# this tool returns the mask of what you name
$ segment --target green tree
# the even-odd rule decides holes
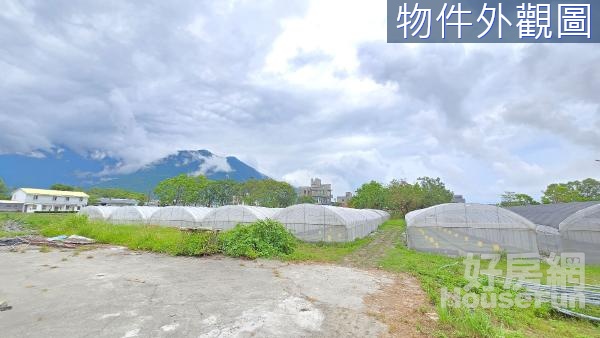
[[[367,208],[376,209],[383,209],[386,207],[387,191],[385,187],[377,181],[373,181],[364,184],[359,188],[357,189],[355,194],[348,203],[353,208],[363,209]]]
[[[417,183],[416,184],[420,186],[422,192],[423,200],[423,207],[429,207],[435,205],[452,202],[453,192],[447,189],[445,185],[440,178],[422,177],[417,179]]]
[[[295,189],[290,184],[270,179],[258,180],[252,179],[242,183],[240,190],[240,198],[245,204],[252,205],[256,205],[266,207],[276,207],[283,208],[291,205],[295,203],[297,199],[297,195]]]
[[[1,177],[0,179],[0,199],[4,199],[7,200],[11,198],[10,193],[10,191],[8,187],[5,183]]]
[[[209,181],[206,187],[199,191],[200,196],[199,198],[200,202],[199,204],[212,207],[216,207],[231,204],[235,202],[234,199],[239,196],[240,184],[232,180],[223,180],[219,181]]]
[[[315,204],[316,202],[316,200],[311,196],[304,195],[302,196],[298,196],[296,203],[299,204]]]
[[[199,205],[203,204],[201,191],[207,187],[209,182],[207,178],[203,176],[189,176],[185,174],[182,174],[177,176],[163,180],[155,188],[154,192],[160,201],[160,205]]]
[[[591,178],[587,178],[580,182],[576,181],[575,185],[576,189],[579,193],[582,199],[586,201],[596,201],[600,200],[600,181]]]
[[[76,187],[59,183],[49,186],[51,190],[68,191],[76,191],[81,189],[76,188]]]
[[[536,205],[541,204],[530,196],[526,194],[511,192],[506,192],[501,195],[501,199],[500,206],[504,207],[519,206],[532,205]]]
[[[387,187],[388,191],[387,195],[388,199],[387,204],[389,209],[397,216],[405,216],[408,212],[424,207],[426,193],[425,192],[419,183],[411,184],[403,180],[392,180]]]
[[[568,183],[558,183],[550,184],[543,193],[542,200],[543,204],[558,203],[565,203],[579,201],[585,200],[583,198],[577,189],[577,184],[574,182],[570,182]]]

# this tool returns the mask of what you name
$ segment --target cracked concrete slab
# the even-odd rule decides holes
[[[251,261],[218,257],[200,258],[176,257],[147,253],[137,253],[121,248],[101,248],[76,255],[70,250],[43,253],[36,249],[19,252],[0,251],[0,298],[7,300],[13,307],[11,311],[0,312],[0,325],[3,337],[188,337],[235,337],[268,336],[304,337],[309,336],[376,336],[387,331],[387,326],[368,314],[363,298],[394,282],[384,274],[331,265],[293,264],[263,260]]]

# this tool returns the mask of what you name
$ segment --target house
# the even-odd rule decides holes
[[[100,198],[98,204],[102,206],[136,206],[138,205],[138,201],[134,199],[116,198]]]
[[[351,192],[346,192],[344,196],[337,196],[336,201],[340,206],[344,207],[348,207],[348,205],[350,200],[353,196]]]
[[[47,211],[45,212],[74,211],[78,211],[83,207],[87,205],[89,196],[83,192],[50,190],[29,188],[19,188],[12,193],[12,201],[23,203],[22,211],[26,212]]]
[[[323,184],[319,178],[311,179],[311,185],[309,186],[301,187],[297,190],[300,196],[310,196],[315,200],[317,204],[324,205],[331,205],[332,201],[332,189],[331,184]]]

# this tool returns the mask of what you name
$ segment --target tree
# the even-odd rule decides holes
[[[289,184],[285,182],[281,182],[271,179],[260,180],[252,179],[243,183],[240,188],[240,198],[245,204],[263,206],[263,207],[282,208],[289,206],[295,203],[297,199],[297,195],[295,189]]]
[[[447,189],[444,184],[439,177],[434,179],[429,177],[422,177],[417,179],[417,183],[420,187],[422,192],[423,199],[423,203],[422,207],[429,207],[435,205],[451,202],[453,197],[453,192]]]
[[[373,181],[364,184],[359,188],[357,189],[355,194],[348,203],[353,208],[363,209],[367,208],[374,209],[384,209],[386,206],[386,198],[387,192],[385,187],[377,181]]]
[[[600,182],[592,178],[588,178],[581,181],[572,181],[565,183],[554,183],[549,185],[543,193],[542,202],[546,204],[551,203],[562,203],[582,201],[600,201]]]
[[[239,196],[240,184],[232,180],[224,180],[220,181],[209,181],[206,187],[199,191],[200,197],[200,203],[199,204],[211,207],[217,207],[234,203],[234,199]]]
[[[11,198],[9,189],[3,180],[3,179],[0,178],[0,199],[4,199],[7,200]]]
[[[51,190],[68,191],[72,191],[81,190],[75,187],[63,184],[57,183],[58,184],[53,184],[50,188]]]
[[[583,200],[588,201],[596,201],[600,200],[600,181],[590,178],[588,178],[580,182],[576,181],[575,186],[576,184],[576,189],[579,193]]]
[[[202,195],[200,192],[208,186],[208,179],[203,176],[189,176],[185,174],[183,174],[163,180],[155,188],[154,192],[159,199],[161,205],[199,205],[203,204],[201,199]]]
[[[311,196],[304,195],[302,196],[298,196],[296,203],[299,204],[315,204],[316,202],[316,200]]]
[[[500,206],[504,207],[519,206],[532,205],[536,205],[541,204],[530,196],[526,194],[511,192],[505,192],[501,197],[501,201]]]
[[[573,181],[568,183],[558,183],[550,184],[543,193],[542,200],[543,204],[558,203],[565,203],[578,201],[582,201],[583,199],[576,187],[577,186]]]
[[[390,210],[394,213],[402,216],[407,214],[408,212],[424,207],[426,193],[425,192],[419,183],[411,184],[403,180],[392,180],[388,186],[388,201],[387,203]]]

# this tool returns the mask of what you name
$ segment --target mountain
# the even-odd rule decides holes
[[[110,187],[121,188],[145,193],[153,190],[157,183],[167,178],[182,174],[204,175],[213,180],[232,179],[238,181],[245,181],[252,178],[263,179],[268,177],[235,157],[223,157],[212,154],[209,150],[181,151],[151,163],[132,173],[120,174],[109,174],[115,170],[105,170],[118,167],[120,160],[108,157],[98,156],[83,156],[69,150],[46,152],[37,152],[27,155],[0,155],[0,177],[11,187],[26,187],[47,188],[55,183],[60,183],[87,188],[92,187]]]

